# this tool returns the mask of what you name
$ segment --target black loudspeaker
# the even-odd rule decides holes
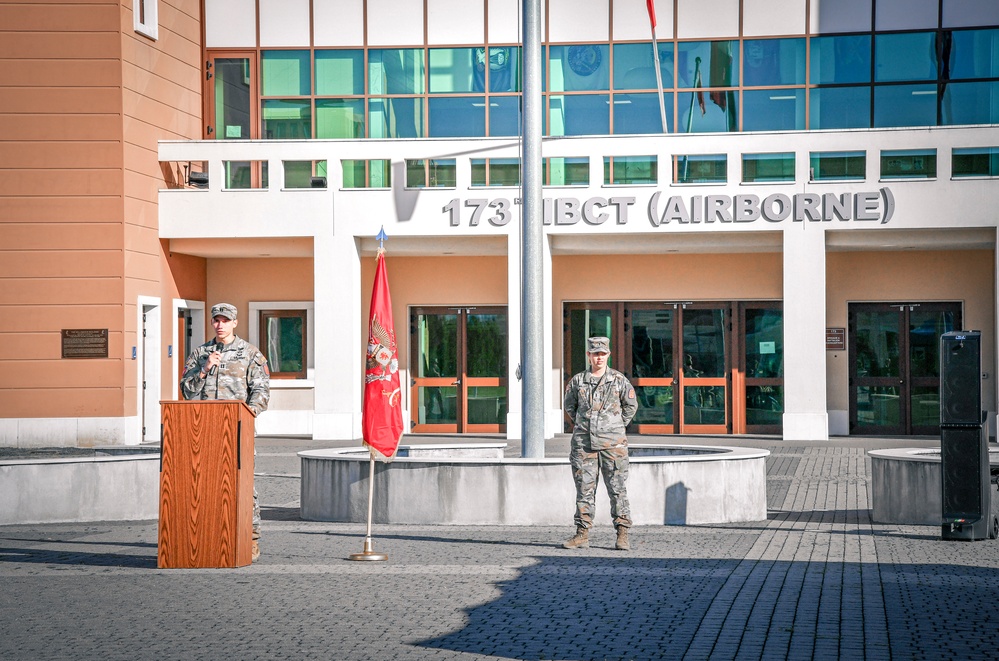
[[[941,427],[942,539],[985,540],[994,534],[994,515],[991,510],[991,489],[988,445],[985,427],[980,425],[961,427]]]
[[[940,425],[973,425],[977,426],[982,424],[981,398],[981,333],[977,331],[947,332],[941,336],[940,369]]]

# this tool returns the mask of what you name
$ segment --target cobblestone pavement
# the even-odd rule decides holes
[[[351,563],[345,557],[363,549],[363,525],[302,522],[298,517],[299,462],[294,452],[317,446],[302,440],[259,439],[255,478],[264,508],[263,557],[253,566],[236,570],[157,570],[155,521],[0,527],[0,659],[560,659],[994,659],[999,657],[999,546],[995,541],[943,542],[936,527],[876,525],[870,521],[868,448],[934,445],[913,439],[885,441],[839,439],[825,443],[794,443],[772,439],[711,439],[684,442],[768,447],[768,520],[732,525],[634,528],[631,552],[615,551],[610,527],[595,530],[591,549],[570,551],[558,546],[571,532],[571,512],[564,527],[494,527],[375,526],[374,549],[390,555],[387,563]],[[563,452],[563,438],[548,443],[549,455]]]

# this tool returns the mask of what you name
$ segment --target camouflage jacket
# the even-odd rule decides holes
[[[269,372],[266,359],[256,347],[235,335],[233,341],[222,348],[222,361],[215,373],[201,379],[200,374],[217,343],[213,340],[197,347],[187,359],[181,385],[184,398],[189,400],[204,399],[243,400],[257,415],[267,409],[269,400]]]
[[[573,436],[588,435],[591,448],[607,448],[627,443],[626,428],[637,411],[638,404],[633,386],[624,374],[608,367],[603,376],[597,379],[588,371],[577,374],[570,381],[566,389],[563,403],[565,412],[574,422]]]

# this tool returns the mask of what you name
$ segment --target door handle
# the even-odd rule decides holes
[[[461,384],[461,380],[459,377],[458,379],[454,381],[451,385],[459,385]]]

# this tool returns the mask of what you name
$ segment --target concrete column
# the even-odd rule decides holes
[[[313,434],[314,440],[340,440],[361,439],[361,383],[364,345],[361,336],[362,320],[360,262],[359,251],[354,237],[350,233],[334,235],[332,224],[316,234],[314,250],[315,308],[315,360]]]
[[[784,395],[783,436],[785,440],[829,440],[826,389],[827,385],[825,345],[826,303],[826,270],[824,228],[819,224],[808,222],[798,222],[789,226],[784,233],[783,258],[784,370]]]

